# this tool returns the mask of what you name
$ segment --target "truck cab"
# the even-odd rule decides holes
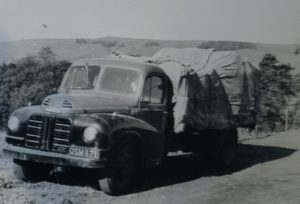
[[[105,169],[104,176],[99,176],[99,183],[103,191],[109,194],[117,194],[122,193],[130,187],[139,167],[156,165],[161,163],[163,157],[166,153],[166,140],[172,133],[172,103],[173,89],[169,78],[161,68],[147,63],[141,63],[123,60],[93,59],[87,59],[74,62],[65,75],[57,94],[47,96],[39,106],[29,106],[18,109],[12,113],[9,119],[4,152],[12,156],[14,160],[14,170],[16,175],[23,180],[37,181],[44,178],[54,167],[75,167],[93,169]]]

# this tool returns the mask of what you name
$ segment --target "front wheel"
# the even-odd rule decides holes
[[[99,184],[102,191],[110,195],[117,195],[125,193],[130,190],[134,182],[138,167],[138,156],[137,145],[135,141],[130,139],[125,139],[125,140],[116,144],[113,150],[111,158],[110,165],[108,168],[108,175],[106,178],[99,180]]]
[[[14,159],[14,172],[15,176],[21,180],[25,181],[34,182],[42,181],[48,177],[51,170],[51,166],[48,166],[48,165],[31,162],[19,160]]]

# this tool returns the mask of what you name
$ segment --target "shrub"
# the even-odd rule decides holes
[[[36,105],[40,104],[45,96],[52,94],[59,85],[62,79],[64,73],[70,65],[70,62],[62,60],[56,60],[54,52],[50,48],[46,47],[41,49],[38,55],[32,55],[23,58],[14,63],[0,65],[0,100],[0,124],[1,126],[5,125],[9,115],[11,112],[18,108],[29,104]]]
[[[241,42],[223,41],[206,41],[199,45],[198,48],[205,49],[213,49],[217,51],[230,51],[242,49],[254,49],[257,47],[253,44],[248,42]]]
[[[82,38],[80,39],[76,39],[75,42],[79,44],[88,44],[89,42],[89,40],[87,39]]]
[[[153,41],[148,41],[145,43],[145,47],[159,46],[160,46],[160,43],[157,41],[151,40]]]

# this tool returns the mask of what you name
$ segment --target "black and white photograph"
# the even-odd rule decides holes
[[[0,204],[196,204],[300,204],[300,1],[294,0],[226,0],[222,1],[210,0],[42,0],[0,0]]]

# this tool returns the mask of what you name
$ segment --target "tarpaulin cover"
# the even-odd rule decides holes
[[[222,129],[236,127],[253,127],[256,122],[256,117],[258,98],[258,89],[257,85],[258,75],[258,69],[236,52],[232,51],[214,51],[210,49],[186,48],[182,49],[170,48],[165,48],[154,54],[152,58],[142,59],[140,60],[149,61],[161,67],[171,79],[173,86],[175,99],[174,114],[174,129],[178,134],[188,128],[200,130],[207,129]]]

